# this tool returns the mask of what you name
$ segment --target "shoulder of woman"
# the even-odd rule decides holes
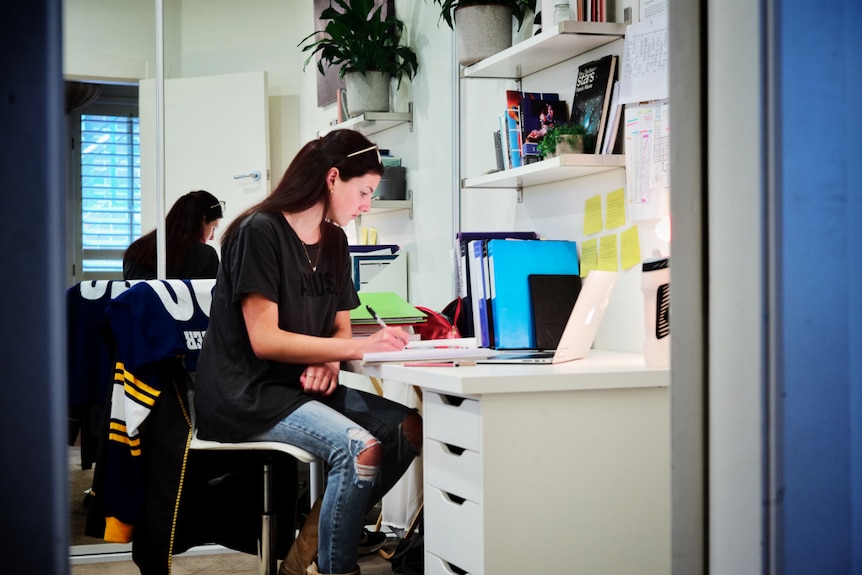
[[[263,212],[259,212],[248,215],[241,224],[241,228],[245,227],[254,228],[277,228],[280,222],[281,216]]]

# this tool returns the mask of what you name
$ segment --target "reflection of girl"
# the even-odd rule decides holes
[[[201,190],[190,192],[179,198],[171,208],[166,217],[166,278],[186,279],[215,278],[218,270],[219,260],[216,250],[205,243],[214,238],[214,233],[223,216],[223,203],[207,191]],[[125,252],[123,260],[123,279],[156,279],[156,232],[153,230],[132,243]]]
[[[324,460],[329,471],[322,502],[315,504],[278,573],[292,575],[309,573],[358,574],[357,553],[382,544],[383,537],[372,547],[363,526],[366,513],[398,480],[421,449],[421,419],[417,412],[387,399],[338,384],[340,361],[361,359],[366,352],[402,350],[410,336],[399,327],[386,327],[367,337],[352,339],[350,311],[360,303],[351,277],[350,254],[342,227],[371,208],[371,199],[384,171],[377,148],[358,132],[341,128],[306,144],[289,165],[280,183],[265,199],[236,218],[222,237],[222,262],[213,295],[210,321],[198,362],[194,398],[200,438],[222,441],[279,441],[299,446]]]

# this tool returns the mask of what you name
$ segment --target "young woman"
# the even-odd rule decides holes
[[[171,208],[166,217],[166,278],[190,279],[215,278],[218,270],[219,260],[216,250],[205,242],[214,238],[214,233],[223,216],[223,205],[215,196],[204,190],[190,192],[179,198]],[[125,252],[123,262],[123,279],[155,279],[157,274],[156,269],[156,232],[154,230],[132,242]]]
[[[360,303],[352,281],[348,244],[341,227],[370,209],[371,196],[384,174],[377,148],[356,130],[337,130],[303,146],[272,193],[233,221],[222,237],[222,261],[213,295],[210,322],[198,362],[194,397],[199,437],[221,441],[265,440],[290,442],[322,458],[330,469],[317,523],[312,512],[279,573],[293,575],[300,573],[358,574],[357,555],[365,515],[403,474],[421,448],[421,417],[413,410],[378,396],[338,385],[340,361],[361,358],[365,352],[399,350],[405,346],[410,335],[399,327],[386,327],[368,337],[352,339],[349,312]]]

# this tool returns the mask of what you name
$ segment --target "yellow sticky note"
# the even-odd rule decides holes
[[[597,241],[596,239],[591,239],[581,242],[580,277],[586,277],[589,272],[594,269],[597,269],[598,262]]]
[[[362,245],[367,245],[368,243],[368,239],[369,231],[367,227],[363,226],[361,228],[360,235],[360,239],[359,244]]]
[[[598,233],[602,230],[602,203],[601,196],[597,195],[586,200],[585,204],[584,225],[584,233],[587,235]]]
[[[622,226],[626,224],[625,215],[625,196],[624,189],[621,188],[607,194],[606,220],[606,225],[607,229],[614,229]]]
[[[628,269],[635,266],[641,262],[641,256],[639,242],[639,235],[637,226],[635,225],[620,234],[621,252],[621,264],[623,269]]]
[[[378,233],[376,228],[371,228],[369,229],[368,240],[368,244],[371,245],[376,245],[377,243],[377,237]]]
[[[614,234],[601,237],[599,240],[599,248],[598,269],[605,271],[618,271],[618,259],[617,236]]]

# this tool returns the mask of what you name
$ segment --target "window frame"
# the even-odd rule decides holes
[[[68,161],[68,194],[67,233],[69,249],[68,258],[69,286],[81,281],[105,279],[122,279],[122,272],[104,272],[84,271],[83,266],[84,259],[104,259],[121,260],[126,248],[92,250],[83,248],[83,203],[81,153],[81,121],[83,115],[132,116],[139,118],[138,85],[102,85],[99,97],[91,104],[79,109],[71,111],[68,115],[69,146]]]

